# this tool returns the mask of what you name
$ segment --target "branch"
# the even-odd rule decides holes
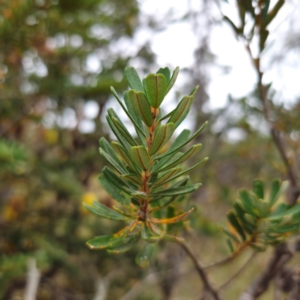
[[[238,269],[236,273],[230,278],[220,286],[217,290],[218,292],[222,289],[224,288],[232,282],[237,276],[241,274],[243,270],[245,270],[246,267],[255,256],[257,253],[258,252],[253,252],[252,254],[246,261],[242,266],[240,269]]]
[[[223,265],[231,261],[237,257],[242,251],[243,250],[249,245],[250,241],[246,241],[234,252],[229,256],[216,262],[214,262],[203,267],[204,270],[207,269],[222,265]]]
[[[254,300],[266,291],[268,287],[270,282],[275,276],[285,263],[292,258],[293,254],[288,248],[286,243],[283,243],[275,248],[274,254],[263,271],[261,275],[251,284],[247,291],[242,294],[239,300]]]
[[[289,295],[287,299],[288,300],[295,300],[299,299],[300,291],[300,272],[298,269],[294,275],[294,284],[292,290]]]
[[[209,293],[210,293],[214,300],[220,300],[220,298],[217,292],[212,285],[209,280],[203,268],[199,262],[190,248],[183,242],[179,240],[177,241],[192,261],[197,272],[203,283],[204,287],[204,291],[206,291]]]
[[[37,269],[36,264],[36,260],[35,258],[31,258],[30,260],[29,258],[28,264],[27,281],[25,291],[24,300],[35,300],[41,275],[40,271]]]

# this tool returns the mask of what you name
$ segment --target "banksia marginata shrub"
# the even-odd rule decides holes
[[[116,234],[95,237],[87,242],[88,247],[95,249],[105,249],[110,252],[117,253],[125,252],[142,240],[144,244],[137,256],[136,261],[142,267],[148,266],[157,242],[162,239],[174,241],[181,241],[181,239],[166,232],[167,224],[179,223],[192,212],[192,208],[177,216],[162,218],[162,211],[168,206],[184,199],[185,195],[194,191],[201,185],[200,183],[192,184],[189,179],[188,173],[198,167],[209,158],[204,158],[190,168],[183,168],[182,164],[189,158],[198,153],[202,149],[202,144],[196,144],[183,151],[181,150],[200,134],[207,124],[205,123],[194,134],[185,128],[173,141],[172,139],[175,130],[187,116],[193,102],[198,86],[188,95],[183,97],[175,109],[164,116],[160,107],[164,99],[175,83],[179,70],[178,66],[172,74],[168,68],[160,68],[156,74],[149,74],[141,81],[135,69],[131,67],[127,67],[124,74],[131,89],[124,93],[122,101],[112,86],[111,91],[135,128],[136,136],[131,135],[120,118],[112,108],[108,109],[106,119],[117,140],[110,143],[104,138],[100,138],[100,153],[110,165],[110,167],[105,166],[99,178],[101,184],[111,197],[117,201],[119,205],[109,208],[103,204],[95,201],[92,206],[84,203],[85,207],[100,217],[125,222],[126,226]]]

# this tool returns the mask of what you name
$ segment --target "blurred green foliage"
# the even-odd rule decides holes
[[[111,234],[121,229],[121,225],[97,218],[82,207],[82,202],[91,203],[96,200],[111,208],[113,204],[112,200],[99,183],[97,177],[105,163],[98,154],[98,141],[100,137],[110,138],[107,128],[100,120],[111,94],[110,86],[114,86],[119,93],[127,87],[122,74],[133,55],[139,59],[143,71],[153,70],[154,57],[147,45],[140,45],[135,54],[127,53],[122,46],[122,39],[130,43],[140,21],[139,2],[134,0],[123,2],[115,0],[11,0],[0,2],[0,231],[0,299],[11,299],[23,295],[27,280],[27,265],[29,258],[34,257],[42,275],[36,299],[93,299],[96,292],[98,279],[102,278],[108,281],[107,299],[120,299],[128,291],[136,287],[141,278],[147,279],[146,273],[135,266],[134,259],[139,249],[134,248],[121,256],[92,251],[86,247],[85,241],[96,235]],[[252,93],[240,98],[229,97],[227,107],[205,114],[197,104],[197,94],[192,109],[196,118],[191,120],[191,127],[197,127],[209,118],[209,125],[196,142],[203,143],[203,156],[211,157],[204,168],[191,174],[195,182],[202,182],[203,186],[188,199],[196,208],[189,221],[183,223],[183,234],[190,238],[194,247],[206,261],[214,261],[230,253],[217,224],[226,222],[226,212],[231,208],[238,188],[250,189],[253,178],[263,178],[267,184],[275,178],[286,179],[286,169],[267,131],[258,89],[254,88]],[[161,289],[164,299],[170,297],[172,290],[181,295],[191,296],[193,288],[199,293],[199,282],[189,276],[182,276],[182,282],[190,284],[187,291],[186,284],[176,284],[182,274],[180,267],[183,260],[181,253],[177,248],[162,241],[152,267],[158,279],[156,289],[149,287],[144,289],[143,299],[159,299]],[[268,101],[273,123],[283,136],[290,164],[299,170],[300,125],[299,120],[299,98],[287,106],[274,101]],[[251,268],[244,281],[241,275],[233,290],[224,295],[230,299],[242,290],[257,273],[255,269],[265,262],[267,256],[262,256]],[[250,32],[245,31],[245,15],[253,15],[254,10],[249,1],[237,1],[250,3],[251,7],[238,5],[241,21],[240,27],[232,24],[237,35],[251,36],[254,31],[249,27]],[[271,6],[261,29],[260,48],[266,46],[267,26],[278,11],[279,5],[273,11]],[[231,268],[212,274],[218,280],[225,281]],[[276,86],[267,85],[268,99],[277,94]],[[93,116],[86,115],[85,110],[88,104],[93,106]],[[177,224],[172,224],[168,229],[173,233],[178,232]],[[83,129],[86,122],[93,128],[87,134]],[[185,165],[190,167],[199,161],[192,159]],[[169,207],[167,214],[172,215],[175,207]],[[199,82],[200,78],[195,77],[190,81]],[[137,292],[135,299],[142,299]],[[269,5],[264,5],[267,14]],[[266,185],[266,194],[271,189]]]

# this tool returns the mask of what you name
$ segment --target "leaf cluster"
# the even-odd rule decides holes
[[[103,218],[126,221],[127,226],[117,233],[113,235],[95,237],[86,243],[92,248],[106,249],[110,252],[118,253],[127,251],[131,248],[141,239],[146,242],[137,257],[136,262],[143,267],[147,266],[153,253],[156,242],[161,239],[178,240],[177,237],[168,235],[164,229],[164,225],[179,222],[190,214],[193,208],[179,215],[164,219],[159,219],[154,217],[161,210],[175,201],[196,190],[201,184],[190,184],[188,173],[205,162],[207,158],[202,159],[192,167],[184,169],[181,164],[200,151],[202,147],[201,143],[194,145],[187,151],[182,151],[183,147],[197,137],[205,127],[206,122],[195,132],[185,129],[176,137],[173,143],[169,144],[176,128],[180,125],[187,115],[193,102],[198,86],[188,95],[182,98],[174,110],[163,116],[160,107],[165,97],[173,86],[178,75],[179,70],[178,66],[171,75],[169,68],[161,68],[154,74],[149,74],[141,81],[135,69],[131,67],[126,67],[125,74],[130,89],[123,94],[124,101],[120,98],[115,89],[111,88],[112,92],[134,127],[136,136],[130,133],[113,108],[108,109],[106,119],[117,140],[110,143],[104,138],[100,138],[100,155],[111,165],[104,167],[98,180],[111,197],[117,201],[122,208],[114,206],[110,208],[101,203],[94,202],[92,206],[88,204],[84,204],[87,209]]]
[[[233,205],[233,209],[227,213],[228,224],[227,228],[223,227],[223,230],[228,237],[228,244],[233,253],[246,246],[249,246],[255,250],[262,251],[269,245],[275,246],[283,241],[292,234],[298,231],[300,224],[300,203],[292,207],[285,203],[280,203],[279,199],[287,187],[287,182],[280,183],[278,180],[274,180],[271,185],[269,196],[266,196],[265,189],[263,182],[259,180],[255,180],[253,184],[253,192],[243,189],[239,191],[239,197]]]

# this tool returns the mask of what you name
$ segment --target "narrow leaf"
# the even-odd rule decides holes
[[[102,173],[107,180],[113,185],[115,185],[119,187],[119,189],[123,190],[125,193],[129,194],[132,192],[129,188],[127,184],[114,172],[109,168],[108,167],[104,167],[102,171]]]
[[[139,239],[139,237],[138,235],[134,235],[136,236],[125,238],[123,238],[120,243],[115,246],[107,248],[107,250],[109,253],[120,254],[118,253],[123,253],[129,250],[134,246],[136,245]]]
[[[174,124],[172,123],[167,123],[169,124],[161,125],[154,133],[154,137],[152,145],[150,151],[150,155],[153,155],[167,143],[171,137],[175,129]]]
[[[291,208],[290,208],[286,210],[270,216],[268,219],[272,220],[276,220],[281,219],[285,216],[288,215],[293,215],[300,212],[300,203],[298,204],[297,204]]]
[[[177,167],[163,173],[158,177],[156,181],[154,181],[151,185],[151,187],[155,187],[163,184],[171,178],[177,174],[183,169],[178,167]]]
[[[184,146],[197,137],[203,130],[206,126],[208,122],[206,122],[191,136],[186,138],[187,132],[191,132],[188,130],[183,130],[182,132],[177,138],[174,142],[173,144],[167,152],[163,154],[156,157],[155,160],[167,157],[168,156],[177,151]],[[176,141],[176,146],[174,146],[174,145]]]
[[[171,75],[170,73],[170,69],[167,67],[163,68],[161,68],[158,70],[156,74],[161,74],[165,76],[167,84],[169,83]]]
[[[103,157],[121,174],[123,174],[127,173],[127,171],[126,169],[120,161],[113,158],[101,148],[99,148],[100,154]],[[112,151],[111,153],[113,153]]]
[[[238,237],[228,230],[225,226],[221,226],[222,229],[226,235],[235,241],[240,244],[241,241],[238,239]]]
[[[227,218],[228,220],[231,224],[237,231],[240,235],[244,242],[246,239],[246,237],[243,229],[239,223],[238,220],[233,212],[229,212],[228,214],[227,212]]]
[[[113,94],[124,111],[133,124],[138,135],[141,139],[140,135],[143,135],[141,136],[146,137],[145,133],[143,130],[143,128],[139,122],[134,118],[133,113],[132,111],[127,110],[123,103],[119,97],[117,93],[113,87],[110,87],[111,90]]]
[[[125,175],[121,175],[120,178],[125,181],[129,181],[136,185],[138,188],[142,183],[140,176],[138,176],[134,174],[123,174]]]
[[[262,181],[260,180],[255,180],[253,183],[253,190],[258,198],[260,199],[264,199],[264,185]]]
[[[175,217],[166,219],[157,219],[153,218],[150,220],[152,223],[159,224],[171,224],[176,223],[181,221],[189,215],[194,209],[195,208],[191,208],[191,209],[184,213]]]
[[[266,18],[266,22],[265,20],[264,26],[267,27],[267,26],[276,16],[283,5],[284,5],[285,1],[286,0],[279,0],[275,5],[271,11],[269,13]]]
[[[159,169],[155,169],[155,172],[158,172],[165,171],[176,166],[180,164],[191,157],[195,154],[201,150],[202,146],[202,144],[197,144],[193,146],[187,152],[183,154],[176,160],[167,164],[161,168]]]
[[[124,73],[124,74],[129,85],[132,89],[143,92],[143,87],[141,81],[137,72],[134,67],[126,67]]]
[[[199,89],[199,85],[197,85],[197,87],[196,85],[190,94],[190,96],[195,96],[197,92]]]
[[[242,189],[242,190],[239,191],[239,195],[240,197],[241,203],[246,212],[251,215],[256,215],[256,212],[254,210],[254,206],[253,208],[252,202],[250,198],[250,196],[247,190]]]
[[[185,118],[187,115],[193,102],[194,98],[193,96],[185,96],[180,102],[175,110],[171,116],[168,122],[169,123],[174,123],[176,129],[178,127]]]
[[[173,72],[172,76],[167,86],[166,92],[165,95],[169,92],[174,85],[178,76],[179,72],[179,67],[176,67],[174,71]]]
[[[155,248],[155,244],[149,243],[145,243],[145,244],[141,250],[139,252],[135,260],[137,264],[143,268],[145,268],[149,266],[150,262],[153,257],[154,252]]]
[[[133,162],[140,168],[144,170],[148,170],[150,166],[150,158],[148,153],[145,147],[143,146],[133,146],[135,147],[131,147],[130,152],[131,157]]]
[[[166,94],[167,86],[167,82],[165,76],[161,74],[150,74],[146,77],[145,82],[146,94],[147,94],[149,102],[150,105],[155,108],[158,108],[162,102]]]
[[[130,204],[130,194],[126,192],[124,192],[124,190],[119,188],[119,186],[110,181],[105,178],[103,174],[102,173],[99,177],[99,180],[104,189],[105,189],[110,196],[121,204],[127,206],[131,205]]]
[[[132,90],[131,89],[128,93],[128,97],[134,110],[136,114],[136,118],[141,118],[145,124],[149,127],[152,125],[152,115],[150,106],[143,92],[139,92]]]
[[[104,236],[99,236],[89,240],[86,244],[92,249],[104,249],[108,247],[112,247],[118,245],[122,241],[123,237],[117,237],[114,235],[106,235]]]
[[[263,218],[267,217],[268,216],[270,212],[270,208],[269,203],[261,200],[258,200],[257,205],[257,209],[259,213],[259,216]]]
[[[125,149],[120,143],[116,142],[112,142],[112,146],[115,151],[119,154],[126,163],[130,169],[138,174],[139,174],[139,172],[137,168],[130,157]]]
[[[299,223],[294,224],[281,226],[280,226],[270,229],[269,232],[280,233],[292,232],[299,229],[299,225],[300,225]]]
[[[203,184],[199,183],[197,184],[196,184],[185,186],[178,187],[172,188],[154,193],[150,196],[155,197],[174,196],[178,195],[187,194],[193,192],[199,188],[199,187]]]
[[[86,208],[93,213],[100,216],[104,218],[116,220],[128,220],[128,218],[126,216],[122,215],[117,212],[98,202],[94,201],[92,206],[86,203],[83,203],[84,207]]]
[[[167,178],[164,182],[164,184],[169,182],[188,173],[190,172],[208,160],[208,157],[205,158],[201,160],[201,161],[190,168],[187,169],[177,174],[176,174],[168,179]],[[170,172],[169,170],[168,172]],[[156,186],[156,183],[155,184]]]
[[[109,125],[116,137],[126,150],[129,151],[130,147],[131,147],[127,140],[122,134],[117,127],[116,127],[111,118],[108,114],[106,117],[106,118]]]
[[[271,190],[270,194],[269,199],[270,206],[273,206],[279,198],[286,190],[287,189],[289,184],[288,181],[284,181],[280,186],[280,184],[278,180],[274,180],[271,186]]]
[[[126,139],[129,144],[133,146],[137,144],[128,131],[124,125],[116,118],[112,117],[112,121],[116,127],[119,131],[122,136]]]
[[[151,230],[149,222],[144,222],[142,227],[141,234],[141,238],[146,241],[152,243],[157,241],[160,237],[158,236]]]

